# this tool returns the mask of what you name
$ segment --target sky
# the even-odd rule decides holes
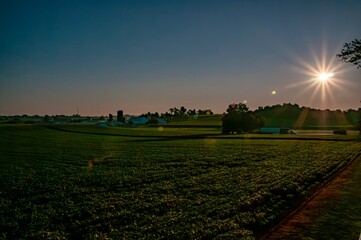
[[[230,103],[245,102],[251,109],[274,104],[292,103],[319,109],[356,109],[361,107],[361,70],[354,65],[340,62],[336,57],[345,43],[361,37],[361,0],[295,1],[227,0],[223,1],[171,0],[130,0],[102,1],[60,0],[56,1],[28,0],[0,0],[0,115],[28,114],[33,115],[76,114],[78,108],[81,115],[94,116],[114,114],[121,109],[127,114],[140,114],[148,112],[164,113],[171,108],[184,106],[188,109],[211,109],[216,113],[224,113]],[[322,83],[317,77],[323,71],[331,78]]]

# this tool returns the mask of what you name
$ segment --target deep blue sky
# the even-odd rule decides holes
[[[173,106],[201,109],[209,108],[218,113],[224,112],[229,103],[246,101],[252,110],[260,106],[287,103],[295,103],[316,108],[345,109],[360,107],[361,93],[361,70],[352,65],[339,62],[335,57],[344,43],[361,37],[361,0],[331,1],[194,1],[151,0],[137,1],[79,1],[0,0],[0,114],[74,114],[79,106],[81,115],[106,115],[122,108],[126,113],[138,114],[150,111],[164,112]],[[332,67],[336,67],[334,81],[322,95],[322,90],[308,82],[314,76],[306,71],[306,65],[317,68],[317,58],[321,61],[323,57],[326,63],[333,62]]]

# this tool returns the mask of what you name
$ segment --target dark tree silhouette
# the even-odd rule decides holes
[[[193,116],[196,115],[196,111],[197,110],[193,109],[194,110],[190,109],[187,111],[187,115],[189,116]]]
[[[237,104],[230,104],[227,110],[227,114],[224,115],[222,119],[222,133],[236,133],[249,132],[253,131],[253,130],[261,127],[264,126],[264,122],[260,117],[249,111],[249,109],[245,104],[241,103]]]
[[[175,108],[171,108],[169,109],[170,115],[174,115],[175,111]]]
[[[180,111],[179,109],[180,115],[186,115],[187,109],[183,106],[181,106]]]
[[[361,40],[359,39],[355,39],[349,43],[345,43],[342,50],[341,49],[341,53],[337,54],[337,57],[341,59],[341,61],[351,63],[357,66],[357,68],[361,68]]]
[[[233,103],[234,104],[229,105],[227,111],[228,113],[237,112],[241,113],[245,113],[249,111],[249,108],[245,105],[247,104],[241,103],[237,104]]]
[[[50,122],[51,118],[49,115],[46,115],[43,117],[43,121],[46,122]]]

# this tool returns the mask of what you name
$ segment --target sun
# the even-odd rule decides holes
[[[329,81],[333,76],[334,78],[334,73],[321,72],[320,74],[319,72],[318,79],[319,81],[323,83],[325,83]]]
[[[317,51],[310,51],[311,58],[305,59],[294,54],[296,65],[292,68],[300,74],[300,80],[286,87],[297,87],[299,90],[295,97],[307,96],[308,105],[319,105],[319,108],[328,108],[339,100],[336,96],[336,91],[348,91],[345,87],[347,84],[347,80],[342,78],[343,72],[347,71],[342,64],[336,61],[336,52],[328,54],[326,48],[323,44],[317,49],[321,49],[321,52]]]

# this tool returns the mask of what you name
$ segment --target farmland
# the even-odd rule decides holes
[[[27,238],[88,239],[100,238],[125,239],[193,239],[232,238],[255,239],[286,214],[318,186],[361,153],[361,144],[356,137],[329,137],[312,141],[305,138],[263,139],[218,136],[218,130],[211,129],[123,128],[102,128],[94,126],[64,126],[53,128],[35,125],[0,126],[0,230],[0,238],[11,239]]]

